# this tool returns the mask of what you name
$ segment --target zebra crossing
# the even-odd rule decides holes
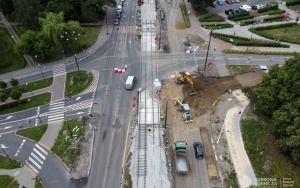
[[[53,66],[53,77],[63,74],[66,74],[66,65],[64,64],[61,64]]]
[[[135,33],[136,31],[136,26],[119,26],[118,32],[121,33]]]
[[[65,102],[64,101],[60,101],[60,102],[51,103],[50,106],[48,114],[47,112],[48,116],[48,123],[59,121],[64,119],[65,106]]]
[[[37,144],[35,144],[35,146],[30,154],[30,155],[27,160],[25,160],[26,163],[37,175],[41,169],[48,154],[48,152],[39,145]]]
[[[82,101],[78,103],[67,106],[65,108],[66,111],[75,110],[77,110],[87,108],[91,108],[93,103],[93,98],[89,99],[84,101]]]
[[[96,91],[99,79],[99,72],[96,70],[91,70],[91,71],[94,76],[93,82],[92,83],[90,87],[80,94],[90,93],[88,92],[94,92]]]

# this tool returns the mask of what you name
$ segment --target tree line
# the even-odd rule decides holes
[[[264,75],[262,81],[258,85],[251,87],[247,87],[243,89],[244,92],[249,99],[251,104],[272,118],[273,126],[273,131],[277,141],[276,143],[283,152],[290,155],[295,163],[300,164],[300,93],[300,57],[296,57],[288,60],[282,67],[274,66],[270,69],[269,73]]]

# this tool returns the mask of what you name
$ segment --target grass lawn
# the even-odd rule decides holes
[[[217,29],[230,28],[235,27],[231,24],[227,23],[222,23],[220,24],[201,24],[201,27],[212,30],[213,28],[214,30]]]
[[[185,23],[187,28],[191,27],[191,25],[188,12],[186,7],[185,3],[180,3],[180,7],[182,15],[184,22]]]
[[[276,38],[280,40],[280,41],[284,41],[284,40],[291,43],[295,43],[300,44],[300,34],[299,36],[300,30],[300,25],[295,25],[291,27],[286,27],[273,29],[263,30],[260,32],[266,33],[274,38]]]
[[[225,21],[225,17],[224,19],[223,17],[218,15],[218,14],[213,13],[209,13],[204,15],[203,15],[198,18],[199,21],[202,22],[223,22]]]
[[[54,145],[51,149],[55,154],[59,156],[64,163],[71,169],[73,168],[76,161],[76,159],[80,154],[80,146],[76,145],[75,144],[75,140],[81,139],[82,134],[83,135],[84,131],[84,127],[86,123],[86,118],[81,118],[83,119],[75,119],[66,121],[65,120],[62,128],[60,131],[58,136],[55,141]],[[72,141],[72,137],[73,135],[73,139]]]
[[[13,169],[22,167],[22,163],[20,163],[20,162],[16,160],[11,158],[7,158],[6,156],[0,155],[0,169]]]
[[[0,27],[0,74],[1,74],[17,70],[24,68],[26,65],[26,63],[22,56],[20,56],[14,52],[14,41],[13,41],[8,33],[5,28]]]
[[[0,175],[0,183],[1,187],[6,188],[19,188],[19,183],[12,177],[8,175]]]
[[[33,91],[44,88],[49,87],[51,84],[52,86],[53,81],[53,77],[49,78],[48,78],[41,80],[40,80],[33,82],[29,82],[27,86],[25,85],[27,84],[19,85],[18,87],[22,93],[25,93]],[[10,91],[11,93],[12,88],[8,88],[0,91],[6,93],[9,95]]]
[[[36,176],[35,183],[35,188],[44,188],[44,186],[41,181],[38,177],[39,176]]]
[[[80,82],[79,83],[79,78],[78,71],[72,72],[67,74],[67,77],[65,91],[65,97],[70,97],[76,95],[80,93],[89,87],[93,80],[93,74],[88,72],[84,70],[80,70],[80,76],[82,81]]]
[[[277,178],[277,184],[279,185],[281,178],[291,178],[292,181],[294,181],[294,186],[300,185],[300,176],[299,178],[300,171],[300,167],[293,163],[291,159],[283,154],[276,146],[276,141],[272,133],[272,124],[271,120],[263,116],[262,116],[260,112],[255,112],[251,113],[252,117],[254,113],[257,119],[257,120],[252,119],[248,119],[242,120],[241,124],[242,128],[242,134],[246,151],[248,155],[255,172],[257,178]]]
[[[300,4],[296,4],[298,5],[294,5],[290,6],[290,10],[291,9],[295,11],[300,11]]]
[[[29,98],[23,99],[9,103],[1,105],[0,111],[0,115],[7,114],[24,110],[28,109],[42,105],[49,103],[51,99],[51,93],[42,93],[44,94],[36,95],[34,96]]]
[[[40,140],[47,129],[48,125],[44,125],[42,126],[34,126],[30,128],[20,130],[16,132],[16,134],[30,139],[36,141],[34,142],[38,142]]]
[[[238,179],[237,181],[237,176],[234,170],[232,171],[231,171],[228,173],[227,174],[225,178],[225,181],[227,184],[229,188],[229,184],[232,188],[239,188]]]
[[[245,73],[250,71],[252,67],[249,65],[227,65],[227,67],[229,71],[230,75],[241,74],[241,73]]]
[[[83,40],[85,43],[86,48],[88,48],[92,46],[96,41],[99,35],[101,29],[98,25],[97,27],[83,27],[85,31],[85,34],[81,37],[83,37]]]

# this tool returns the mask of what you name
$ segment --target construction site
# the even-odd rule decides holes
[[[215,65],[208,68],[204,75],[200,76],[199,74],[184,72],[177,72],[169,80],[163,80],[163,89],[160,95],[162,109],[166,119],[166,134],[165,138],[167,141],[167,159],[171,166],[172,178],[171,177],[172,187],[202,187],[206,185],[210,187],[227,187],[226,183],[224,179],[227,173],[234,169],[230,157],[228,149],[228,141],[225,134],[220,134],[226,113],[237,104],[240,93],[234,92],[246,86],[253,86],[260,82],[263,74],[259,67],[253,66],[252,72],[225,77],[220,77],[217,72]],[[177,140],[186,142],[186,154],[188,170],[182,174],[178,172],[174,148],[174,144]],[[193,143],[198,141],[202,143],[204,150],[204,158],[200,160],[196,160]],[[218,144],[215,143],[218,139]]]

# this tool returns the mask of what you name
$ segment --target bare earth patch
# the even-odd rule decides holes
[[[176,23],[175,28],[178,29],[186,29],[187,27],[185,23]]]

